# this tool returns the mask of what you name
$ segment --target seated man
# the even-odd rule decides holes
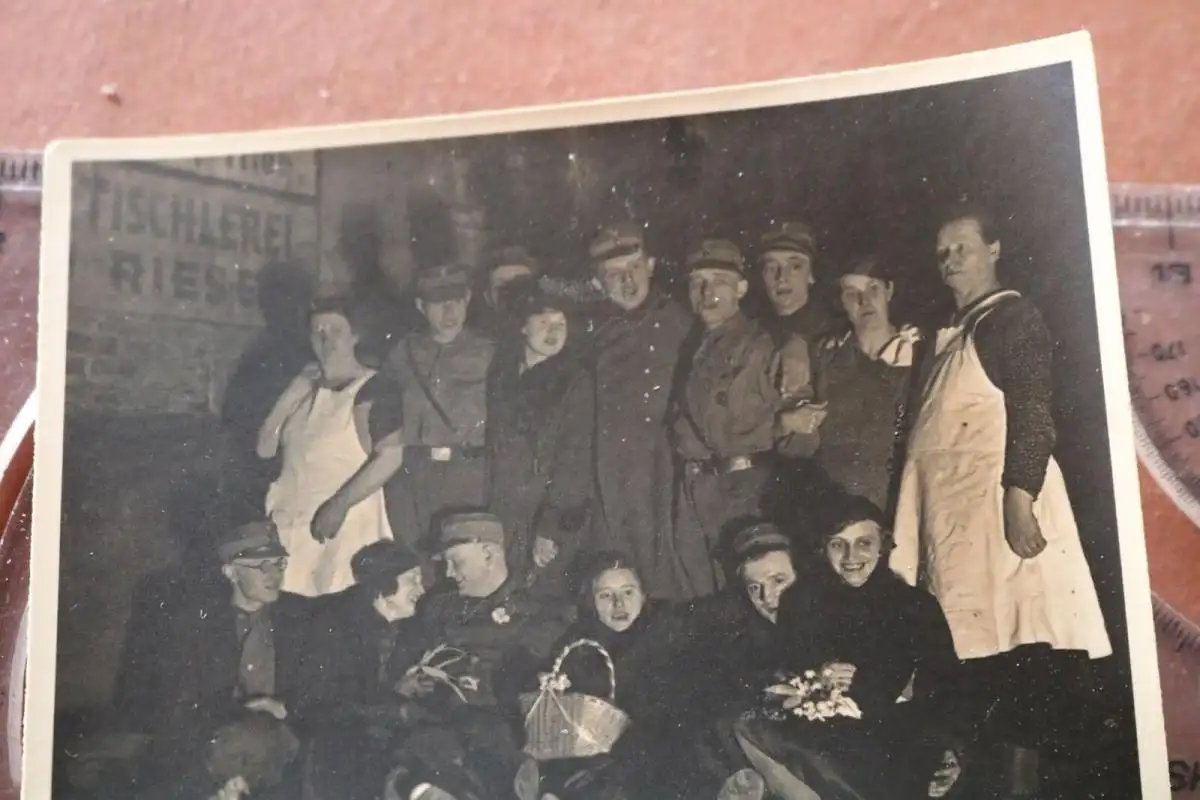
[[[302,684],[289,665],[295,662],[277,652],[271,608],[279,596],[286,555],[271,522],[252,522],[228,532],[218,548],[224,582],[194,593],[165,621],[154,652],[139,653],[134,665],[147,674],[146,717],[158,720],[151,728],[141,784],[153,786],[161,783],[181,789],[199,772],[208,781],[211,772],[209,742],[216,732],[260,713],[270,716],[271,722],[250,727],[264,732],[257,743],[267,761],[289,761],[296,749],[296,738],[282,721],[289,718],[289,711],[304,705],[297,690]],[[256,797],[272,787],[251,785]],[[282,768],[265,771],[277,775]]]
[[[509,574],[505,556],[505,532],[499,519],[488,512],[450,514],[442,521],[437,542],[439,560],[445,563],[446,576],[457,590],[426,595],[419,605],[417,618],[430,649],[406,674],[418,676],[423,686],[414,687],[427,710],[404,739],[403,753],[408,768],[399,769],[393,789],[402,797],[431,773],[439,775],[438,785],[460,798],[473,793],[485,798],[496,786],[510,786],[521,759],[514,679],[509,674],[517,657],[526,651],[545,658],[571,622],[567,603],[555,605],[530,593],[524,582]],[[442,777],[458,772],[466,785],[451,785]]]

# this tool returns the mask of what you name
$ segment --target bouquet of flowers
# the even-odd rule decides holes
[[[412,666],[405,674],[405,679],[414,677],[447,687],[465,703],[468,701],[465,693],[479,691],[479,680],[472,675],[463,673],[464,668],[469,668],[471,659],[465,651],[445,645],[440,645],[425,653],[420,662]],[[403,678],[397,687],[404,682]]]
[[[786,719],[790,715],[817,722],[823,722],[838,717],[861,719],[862,713],[855,701],[846,694],[844,689],[834,681],[828,669],[819,673],[813,670],[808,670],[799,676],[793,676],[766,689],[767,697],[782,698],[781,708],[768,710],[768,715],[778,720]]]

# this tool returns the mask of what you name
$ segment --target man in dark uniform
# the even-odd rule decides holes
[[[595,275],[616,311],[602,322],[594,334],[594,344],[597,501],[592,514],[598,547],[621,550],[633,558],[650,597],[672,597],[678,594],[671,561],[659,555],[671,546],[673,458],[666,427],[667,410],[681,349],[694,320],[679,304],[655,290],[651,284],[656,260],[644,252],[642,230],[630,222],[602,228],[588,247]]]
[[[707,596],[723,586],[725,578],[716,557],[724,526],[733,520],[761,514],[762,498],[772,479],[772,452],[776,436],[776,416],[782,406],[775,344],[767,330],[742,312],[739,306],[748,289],[743,256],[734,244],[725,240],[706,240],[687,259],[691,305],[705,329],[673,404],[672,429],[674,447],[681,466],[675,500],[674,557],[677,577],[687,596]]]
[[[552,646],[572,622],[564,604],[552,604],[530,595],[519,576],[509,574],[505,556],[505,532],[498,516],[484,512],[449,514],[441,523],[438,542],[441,551],[437,558],[445,563],[446,576],[458,589],[425,596],[417,612],[429,642],[467,653],[466,672],[475,688],[464,691],[464,702],[449,725],[462,734],[462,763],[482,781],[485,789],[509,786],[521,761],[520,744],[505,714],[514,714],[515,689],[506,668],[548,658]],[[423,748],[420,738],[409,742],[409,749]],[[431,752],[426,758],[439,758]]]
[[[486,484],[485,433],[487,375],[495,349],[493,342],[465,327],[467,307],[471,296],[466,267],[446,264],[419,275],[417,307],[429,323],[426,331],[407,335],[390,354],[381,372],[396,383],[402,395],[404,464],[387,486],[388,515],[395,535],[413,547],[428,534],[434,515],[451,506],[482,506]]]

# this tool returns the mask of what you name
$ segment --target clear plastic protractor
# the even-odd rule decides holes
[[[1195,523],[1200,526],[1200,186],[1144,186],[1115,183],[1112,193],[1115,238],[1128,369],[1140,459],[1174,502]]]

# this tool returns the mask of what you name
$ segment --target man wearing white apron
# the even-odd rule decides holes
[[[901,482],[890,567],[911,585],[921,582],[939,599],[952,631],[957,653],[967,664],[968,724],[989,723],[981,736],[1004,743],[1009,764],[997,765],[1025,790],[1037,782],[1037,748],[1044,744],[1051,701],[1069,692],[1064,671],[1072,658],[1109,656],[1112,649],[1061,471],[1052,454],[1056,438],[1052,416],[1052,340],[1036,307],[1015,292],[1001,289],[995,273],[1001,245],[983,214],[969,213],[945,223],[937,236],[940,275],[953,292],[958,310],[951,325],[938,332],[907,444],[907,458]]]

